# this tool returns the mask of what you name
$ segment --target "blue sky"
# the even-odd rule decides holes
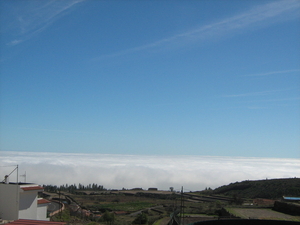
[[[233,1],[204,1],[26,1],[11,1],[5,0],[1,3],[1,103],[1,151],[88,153],[111,154],[235,156],[252,157],[300,158],[300,1]]]

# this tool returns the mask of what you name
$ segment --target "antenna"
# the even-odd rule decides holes
[[[26,183],[26,170],[25,172],[22,176],[21,174],[20,177],[24,177],[24,183]]]

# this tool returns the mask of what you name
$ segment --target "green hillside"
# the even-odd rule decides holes
[[[275,179],[265,180],[249,181],[245,181],[233,183],[219,187],[212,191],[212,194],[224,195],[229,196],[239,196],[243,198],[260,198],[277,199],[283,196],[294,196],[300,197],[300,178],[289,178],[287,179]]]

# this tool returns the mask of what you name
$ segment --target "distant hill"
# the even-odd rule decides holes
[[[300,197],[300,178],[290,178],[286,179],[273,179],[267,180],[247,181],[237,182],[222,186],[215,189],[211,191],[211,194],[231,196],[239,196],[243,198],[260,198],[277,199],[283,196],[289,196]]]

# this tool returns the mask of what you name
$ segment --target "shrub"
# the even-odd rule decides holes
[[[147,224],[148,222],[148,216],[144,213],[142,213],[138,215],[132,223],[133,224]]]

